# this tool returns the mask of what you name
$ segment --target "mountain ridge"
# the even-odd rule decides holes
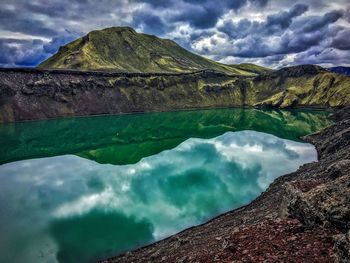
[[[329,71],[344,75],[349,76],[350,76],[350,67],[340,66],[336,66],[338,67],[334,67],[328,68]]]
[[[235,65],[227,65],[214,61],[193,53],[183,48],[172,40],[159,38],[153,35],[138,33],[131,27],[111,27],[105,29],[92,31],[82,37],[59,48],[58,52],[51,57],[39,64],[38,68],[55,68],[68,69],[91,70],[110,70],[134,72],[188,72],[208,69],[220,71],[230,74],[235,74],[251,76],[271,70],[257,65],[246,63]]]

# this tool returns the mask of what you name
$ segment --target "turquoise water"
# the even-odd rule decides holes
[[[216,215],[248,203],[258,196],[276,177],[296,170],[300,165],[317,160],[316,151],[312,145],[300,141],[299,136],[316,131],[328,125],[327,113],[307,111],[265,111],[234,109],[216,110],[79,118],[0,125],[0,142],[2,146],[0,172],[0,262],[91,262],[156,241],[191,226],[202,223]]]

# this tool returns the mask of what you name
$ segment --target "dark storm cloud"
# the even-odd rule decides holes
[[[149,34],[162,35],[166,32],[167,26],[160,17],[152,14],[153,13],[147,12],[142,11],[135,14],[134,13],[132,25],[135,27],[141,27],[143,30],[143,32]]]
[[[223,25],[218,28],[218,30],[225,33],[231,37],[236,39],[239,38],[243,38],[250,34],[253,29],[255,32],[255,28],[259,26],[259,22],[252,22],[247,19],[242,19],[237,23],[233,23],[232,20],[226,20]]]
[[[251,3],[253,3],[251,4],[260,8],[262,8],[266,6],[268,4],[269,0],[250,0]]]
[[[345,19],[349,22],[350,22],[350,5],[346,10],[346,12],[344,14]]]
[[[350,29],[341,29],[343,30],[339,30],[333,39],[332,42],[331,46],[335,48],[340,50],[349,51],[350,49]]]
[[[3,0],[10,3],[16,2],[15,6],[17,11],[20,11],[21,15],[23,14],[32,15],[32,14],[39,15],[44,15],[50,18],[69,19],[78,19],[89,18],[91,19],[95,17],[106,15],[116,10],[123,5],[123,0],[101,0],[97,2],[92,0],[46,0],[48,1],[40,0],[33,0],[29,1],[23,0],[13,0],[15,1]]]
[[[325,27],[316,31],[305,33],[295,34],[294,32],[286,35],[282,37],[281,42],[281,47],[286,47],[279,51],[285,54],[296,53],[307,50],[310,47],[319,45],[324,40],[333,38],[337,33],[337,32],[341,30],[341,27],[333,26]]]
[[[16,10],[0,10],[0,28],[5,30],[24,33],[32,35],[51,36],[56,34],[56,31],[47,27],[42,21],[28,17],[24,16]]]
[[[288,33],[282,35],[281,40],[281,44],[282,48],[279,52],[283,54],[296,53],[307,50],[308,48],[319,45],[322,42],[335,37],[339,31],[343,31],[343,27],[333,25],[338,19],[342,17],[342,12],[338,11],[332,11],[327,13],[322,16],[318,16],[302,19],[302,23],[298,22],[291,29]]]
[[[255,6],[262,8],[268,3],[268,0],[234,0],[236,1],[228,0],[216,1],[208,0],[204,1],[200,0],[182,0],[185,4],[180,12],[170,17],[169,21],[174,22],[186,22],[195,28],[204,29],[210,28],[215,26],[219,18],[225,13],[232,10],[236,11],[250,3]]]
[[[15,66],[22,66],[24,67],[36,65],[46,59],[57,51],[59,47],[77,38],[77,33],[66,32],[63,34],[55,37],[49,42],[45,42],[39,39],[33,39],[29,40],[17,39],[0,38],[0,66],[14,67]]]
[[[142,0],[131,0],[131,2],[141,3],[145,3],[151,5],[152,7],[161,8],[168,8],[174,5],[174,0],[165,1],[157,0],[150,0],[146,1]]]
[[[293,6],[291,10],[268,16],[267,19],[266,23],[264,27],[268,30],[265,31],[268,33],[274,33],[274,31],[279,31],[287,28],[291,25],[292,21],[294,18],[299,16],[306,12],[308,10],[308,6],[303,4],[298,4]]]
[[[69,5],[63,3],[65,2],[64,0],[61,2],[48,2],[44,5],[39,2],[31,1],[23,2],[21,8],[22,8],[30,13],[34,13],[41,14],[49,15],[51,17],[59,17],[63,14],[67,14],[70,13]]]
[[[302,33],[313,32],[335,22],[343,16],[344,12],[342,11],[337,10],[333,10],[333,11],[327,13],[322,16],[307,17],[295,23],[294,28],[295,32]]]
[[[349,50],[350,42],[350,35],[349,30],[342,25],[335,24],[338,20],[345,16],[345,10],[331,10],[322,15],[305,15],[309,8],[306,4],[296,4],[289,10],[268,15],[264,21],[252,21],[245,18],[235,21],[229,18],[226,20],[217,28],[219,32],[226,34],[226,37],[222,37],[216,32],[212,33],[210,41],[204,41],[205,38],[198,36],[197,43],[193,46],[196,50],[203,54],[207,53],[214,54],[216,58],[221,57],[221,59],[228,56],[239,58],[267,58],[264,60],[268,63],[277,58],[280,59],[290,54],[295,54],[306,51],[313,47],[320,47],[320,49],[333,48],[341,50]]]
[[[318,46],[314,47],[313,47],[306,51],[298,54],[297,55],[295,59],[295,64],[328,64],[332,65],[336,60],[338,65],[344,65],[349,64],[350,58],[350,52],[333,48],[324,48]]]
[[[200,3],[202,1],[196,0],[185,0],[185,6],[184,10],[175,15],[171,17],[171,21],[178,22],[188,22],[192,27],[199,28],[203,29],[212,27],[216,24],[218,19],[223,13],[227,8],[237,9],[245,4],[247,0],[238,0],[237,2],[233,1],[235,4],[230,7],[226,1],[222,1],[216,2],[208,0]]]
[[[308,6],[301,4],[297,4],[290,10],[271,15],[267,17],[266,21],[262,22],[250,21],[246,19],[242,19],[237,23],[233,23],[231,19],[224,22],[223,26],[220,26],[218,29],[228,35],[232,38],[243,38],[249,35],[260,36],[265,35],[269,35],[284,32],[291,24],[294,18],[298,17],[304,13],[308,10]]]
[[[14,65],[22,66],[30,66],[38,63],[42,60],[46,58],[42,51],[43,42],[40,40],[29,40],[7,39],[0,39],[0,66],[16,66]]]

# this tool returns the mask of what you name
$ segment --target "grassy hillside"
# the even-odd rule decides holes
[[[267,73],[272,71],[272,69],[270,69],[257,65],[250,63],[243,63],[235,65],[231,65],[229,66],[237,70],[240,70],[254,73],[259,74]]]
[[[264,100],[257,99],[258,103],[254,104],[257,106],[268,106],[284,108],[298,106],[330,106],[334,107],[350,104],[350,77],[327,71],[326,69],[312,65],[303,65],[301,66],[290,67],[259,76],[255,78],[253,87],[259,94],[263,94],[270,93],[270,97]]]
[[[138,33],[133,29],[128,27],[113,27],[97,31],[93,31],[85,36],[74,41],[60,48],[56,54],[40,64],[38,68],[52,68],[71,69],[94,70],[112,70],[132,72],[187,72],[205,69],[209,69],[221,71],[231,74],[236,74],[248,76],[252,76],[262,72],[267,72],[268,69],[251,64],[230,65],[226,65],[213,61],[192,53],[181,47],[173,41],[167,39],[163,39],[150,35]]]

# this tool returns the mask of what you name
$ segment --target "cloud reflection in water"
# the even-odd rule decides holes
[[[16,162],[1,166],[0,170],[4,183],[0,187],[1,192],[6,196],[6,201],[16,205],[10,207],[3,206],[4,198],[0,197],[0,204],[5,212],[5,216],[0,216],[1,227],[6,224],[15,228],[23,223],[36,222],[35,231],[28,234],[27,239],[50,237],[53,241],[56,257],[59,262],[88,262],[102,256],[108,256],[127,249],[159,239],[193,225],[199,224],[218,214],[248,203],[260,194],[278,176],[294,171],[302,164],[316,160],[316,151],[312,145],[282,139],[268,134],[250,131],[228,132],[221,136],[211,139],[190,139],[182,143],[177,147],[143,159],[136,164],[128,165],[117,165],[101,164],[75,156],[69,155]],[[8,245],[12,242],[16,242],[17,235],[5,236],[0,241]],[[37,243],[28,242],[32,250],[38,250]]]

